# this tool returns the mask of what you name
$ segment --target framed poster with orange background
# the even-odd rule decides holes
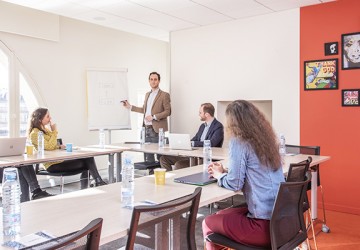
[[[304,61],[304,90],[325,90],[338,89],[338,59],[325,59],[327,60],[322,60]]]

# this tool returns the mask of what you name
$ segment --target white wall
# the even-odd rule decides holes
[[[299,143],[299,15],[299,9],[275,13],[204,27],[171,33],[171,94],[173,111],[171,116],[172,132],[190,133],[194,135],[200,124],[198,116],[198,108],[202,102],[212,102],[216,108],[217,101],[229,101],[237,99],[256,100],[267,100],[272,101],[272,123],[277,133],[285,133],[287,141],[295,144]]]
[[[149,90],[148,75],[151,71],[158,71],[162,77],[160,88],[169,91],[169,47],[168,43],[106,28],[67,18],[60,17],[60,42],[55,42],[2,32],[0,32],[0,39],[15,53],[36,83],[54,120],[58,124],[59,136],[63,138],[63,142],[72,142],[76,145],[98,144],[98,132],[88,132],[87,124],[86,89],[86,68],[128,68],[129,101],[133,104],[137,104],[137,94],[140,92],[144,93]],[[133,141],[138,137],[137,125],[138,121],[138,113],[131,113],[133,131],[116,131],[112,133],[112,142],[119,142],[128,140]],[[125,108],[119,105],[119,109]],[[13,20],[16,22],[16,15]],[[23,25],[19,21],[18,25]]]

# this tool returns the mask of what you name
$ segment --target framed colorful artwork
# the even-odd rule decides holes
[[[327,60],[322,60],[304,61],[304,90],[325,90],[338,89],[338,59],[325,59]]]
[[[356,69],[360,69],[360,32],[356,32],[358,33],[354,33],[344,34],[342,36],[342,68],[343,70]]]
[[[359,102],[360,90],[360,89],[343,89],[342,92],[342,106],[349,106],[347,107],[354,106],[360,106]]]

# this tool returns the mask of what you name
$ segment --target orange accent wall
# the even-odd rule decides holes
[[[331,160],[321,165],[321,180],[325,193],[325,205],[326,209],[351,213],[360,214],[360,107],[341,107],[341,90],[349,88],[360,88],[360,69],[348,70],[341,70],[341,35],[347,33],[360,32],[360,0],[338,0],[340,1],[300,8],[300,140],[302,145],[321,145],[321,154],[331,156]],[[304,61],[309,60],[326,59],[329,58],[338,58],[339,62],[338,69],[339,90],[326,90],[304,91]],[[324,43],[338,41],[339,45],[339,54],[334,56],[324,56]],[[322,197],[318,196],[319,202]]]

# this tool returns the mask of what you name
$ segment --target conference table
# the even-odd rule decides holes
[[[55,196],[23,203],[21,205],[21,236],[23,236],[43,230],[58,236],[80,229],[95,218],[99,217],[104,218],[101,236],[100,244],[104,244],[127,235],[133,210],[127,208],[123,208],[121,202],[121,183],[117,182],[108,185],[81,190]],[[135,179],[134,203],[136,203],[147,200],[157,203],[162,203],[171,200],[193,193],[197,186],[178,183],[173,181],[174,178],[202,171],[202,166],[194,166],[196,167],[183,169],[167,173],[165,185],[155,185],[155,181],[153,176],[146,176]],[[233,196],[236,192],[218,187],[215,183],[202,187],[202,193],[199,206],[203,206]],[[2,217],[0,214],[0,221]]]
[[[167,144],[164,148],[159,148],[158,144],[154,143],[138,144],[139,143],[131,144],[122,143],[112,144],[112,145],[117,147],[128,148],[128,151],[148,153],[177,156],[190,157],[190,166],[196,165],[195,163],[197,158],[203,158],[203,147],[195,148],[192,150],[177,150],[171,149]],[[311,155],[293,154],[287,154],[284,158],[283,167],[283,171],[286,175],[288,171],[289,167],[291,163],[297,163],[306,160],[309,156],[313,157],[310,166],[315,166],[319,164],[329,160],[331,158],[328,156]],[[317,172],[312,171],[311,186],[311,216],[313,220],[317,219],[317,189],[318,183]],[[228,148],[218,148],[212,147],[212,156],[213,160],[222,160],[226,161],[228,156]],[[120,177],[121,166],[122,165],[118,165],[117,172]]]
[[[191,157],[190,166],[196,165],[195,163],[197,158],[202,158],[203,154],[202,147],[196,148],[193,150],[177,150],[171,149],[167,144],[164,148],[159,148],[157,143],[147,143],[143,144],[137,143],[115,143],[110,145],[105,145],[105,148],[101,148],[97,145],[94,145],[79,147],[71,152],[67,152],[64,150],[45,151],[44,156],[40,157],[35,154],[31,156],[24,155],[5,157],[0,157],[0,167],[18,166],[48,162],[48,161],[67,160],[91,157],[103,155],[108,155],[109,159],[109,166],[108,171],[109,179],[109,183],[113,183],[115,181],[114,176],[116,168],[116,180],[121,181],[121,154],[125,151],[147,153],[176,156]],[[311,205],[312,219],[317,219],[317,172],[312,172]],[[294,154],[289,154],[284,157],[283,172],[286,174],[291,163],[297,163],[307,159],[308,155]],[[214,160],[222,160],[226,161],[228,154],[228,148],[212,148],[212,156]],[[312,159],[310,166],[315,166],[330,159],[330,156],[321,156],[311,155]]]
[[[7,167],[27,165],[38,164],[53,161],[71,160],[76,159],[86,158],[104,155],[108,155],[109,166],[108,171],[109,179],[109,183],[114,183],[114,168],[119,169],[119,173],[121,170],[121,153],[126,150],[129,150],[130,148],[122,146],[118,146],[106,145],[105,148],[102,148],[97,145],[89,145],[91,146],[75,147],[72,152],[68,152],[65,150],[57,150],[45,151],[43,156],[38,156],[35,151],[34,155],[28,156],[25,154],[16,156],[0,157],[0,167]]]
[[[22,203],[21,208],[22,219],[21,226],[21,236],[44,230],[58,236],[80,229],[93,219],[99,217],[104,218],[100,244],[104,244],[127,235],[130,223],[132,211],[127,208],[123,208],[121,204],[121,183],[117,182],[108,185],[81,190],[33,201]],[[202,171],[203,167],[200,165],[192,167],[178,170],[166,173],[166,185],[155,185],[153,176],[146,176],[135,179],[135,185],[134,200],[135,204],[142,201],[147,200],[157,203],[161,203],[190,194],[195,190],[196,186],[173,182],[174,178]],[[217,183],[203,186],[200,202],[200,206],[204,206],[230,197],[239,192],[231,191],[217,186]],[[307,159],[308,155],[285,156],[284,172],[290,163],[297,162]],[[313,164],[317,164],[329,159],[326,156],[313,156]]]

